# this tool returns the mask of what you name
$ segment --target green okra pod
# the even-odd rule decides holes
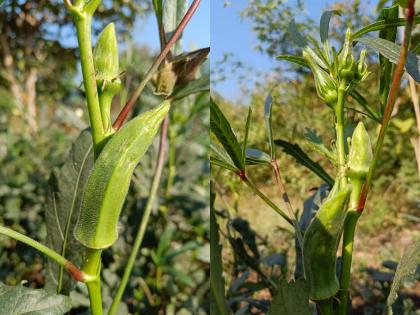
[[[321,207],[306,231],[304,237],[303,248],[305,273],[310,285],[310,298],[313,300],[324,300],[336,294],[339,288],[339,283],[336,274],[336,256],[338,245],[340,239],[347,210],[350,192],[350,187],[344,187],[332,198],[326,201]]]
[[[117,229],[118,219],[128,191],[134,169],[152,142],[164,118],[168,113],[170,105],[169,101],[164,101],[161,105],[138,116],[127,123],[108,141],[96,161],[87,183],[83,197],[78,221],[75,230],[75,238],[85,246],[94,249],[102,249],[111,246],[116,240],[118,236]]]

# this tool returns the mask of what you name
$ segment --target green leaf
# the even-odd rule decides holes
[[[300,164],[306,167],[313,172],[331,186],[334,184],[334,180],[329,175],[319,164],[310,159],[308,155],[302,151],[302,150],[297,144],[293,144],[283,140],[274,140],[274,144],[281,146],[284,150],[284,152],[290,155],[296,159]]]
[[[7,286],[0,282],[0,306],[1,314],[20,315],[61,315],[67,313],[71,308],[71,301],[69,297],[52,293],[44,289],[33,289],[27,288],[22,285],[14,286]]]
[[[350,96],[367,112],[366,114],[373,120],[374,120],[379,123],[381,123],[381,119],[379,117],[378,113],[370,106],[365,98],[356,90],[351,90],[349,93]]]
[[[341,16],[341,12],[338,10],[331,10],[329,11],[324,11],[321,17],[320,22],[320,34],[321,42],[324,42],[328,40],[329,25],[331,17],[335,14],[336,15]]]
[[[385,108],[389,92],[393,74],[393,70],[394,66],[389,60],[380,54],[379,56],[380,66],[380,88],[379,86],[380,97],[381,113],[384,109]],[[383,20],[387,21],[398,18],[399,11],[398,6],[394,6],[390,8],[384,8],[380,13],[378,20]],[[396,38],[397,34],[397,26],[380,30],[378,37],[395,43]]]
[[[219,237],[219,228],[218,224],[216,220],[214,207],[215,195],[211,193],[210,210],[210,269],[211,267],[210,276],[211,298],[211,308],[210,313],[216,315],[224,315],[231,314],[225,296],[225,282],[223,276],[223,267],[221,254],[222,248],[220,244]]]
[[[401,46],[387,40],[379,38],[366,37],[356,39],[356,41],[366,45],[375,50],[381,54],[390,61],[395,64],[399,63],[398,62]],[[408,52],[405,67],[407,71],[412,77],[416,82],[420,83],[419,60],[417,56],[410,52]]]
[[[366,26],[354,33],[352,37],[353,39],[354,40],[366,34],[371,32],[383,30],[383,29],[396,27],[400,26],[404,26],[406,23],[406,19],[404,18],[399,18],[397,19],[381,20]],[[414,24],[419,24],[420,22],[420,17],[416,16],[415,18],[414,16]]]
[[[210,159],[210,163],[221,167],[234,172],[235,172],[239,171],[233,163],[231,158],[230,157],[223,148],[221,148],[217,145],[211,142],[210,147],[210,153],[211,151]]]
[[[322,139],[317,136],[314,130],[307,128],[306,127],[306,131],[305,136],[311,149],[319,153],[328,159],[334,164],[336,164],[336,159],[334,154],[327,148],[326,147],[323,142]]]
[[[418,241],[412,245],[408,247],[400,261],[397,268],[387,301],[388,310],[389,314],[392,314],[392,306],[396,300],[399,288],[402,282],[410,278],[414,274],[420,263],[420,241]]]
[[[161,18],[162,20],[163,6],[163,0],[153,0],[153,8],[157,17],[158,17],[158,21],[160,22]]]
[[[296,56],[290,55],[280,55],[276,57],[276,59],[281,60],[283,60],[291,62],[301,66],[308,67],[309,69],[309,66],[307,62],[305,61],[303,57]]]
[[[166,40],[168,40],[179,24],[184,16],[187,10],[188,6],[188,0],[165,0],[163,7],[162,19],[163,25],[165,32]],[[176,56],[182,52],[181,45],[181,36],[171,50]]]
[[[198,93],[206,91],[209,91],[210,87],[210,77],[208,73],[203,75],[198,79],[192,81],[184,85],[176,88],[172,94],[171,97],[174,99],[181,99],[187,96]]]
[[[305,47],[308,44],[306,40],[299,31],[294,19],[292,19],[289,25],[289,27],[288,29],[293,41],[295,42],[295,44],[301,47]]]
[[[246,151],[246,164],[249,165],[268,164],[270,164],[272,159],[271,158],[268,154],[260,150],[251,148],[247,148]]]
[[[248,136],[250,124],[252,112],[252,110],[251,105],[248,109],[248,113],[245,126],[244,140],[242,146],[242,150],[243,162],[245,166],[246,160],[246,153],[248,138]]]
[[[210,105],[210,128],[211,130],[220,142],[232,160],[235,166],[240,170],[244,170],[245,166],[240,145],[239,144],[236,136],[228,121],[221,111],[216,103],[211,98]]]
[[[49,182],[49,188],[46,205],[46,220],[47,234],[46,245],[70,260],[77,265],[81,264],[82,258],[83,246],[74,238],[73,233],[74,227],[78,219],[80,206],[83,193],[90,171],[93,166],[93,155],[91,135],[90,130],[84,130],[73,144],[66,161],[60,169],[54,171],[51,176]],[[68,295],[76,283],[72,277],[53,261],[48,260],[46,280],[46,287],[55,290],[58,288],[58,292]]]
[[[272,105],[273,101],[271,95],[269,95],[266,97],[264,110],[265,124],[268,138],[270,150],[270,155],[272,160],[275,159],[275,152],[273,136],[272,127]]]
[[[269,310],[267,315],[311,315],[311,310],[309,304],[309,286],[305,279],[300,279],[294,282],[293,281],[288,283],[284,278],[280,282],[278,289],[273,299]]]

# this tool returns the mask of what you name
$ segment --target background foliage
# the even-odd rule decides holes
[[[88,125],[80,76],[77,67],[78,54],[75,44],[75,30],[63,5],[58,1],[3,1],[0,13],[0,223],[44,242],[47,236],[45,222],[49,181],[52,170],[58,170],[66,159],[72,143]],[[171,168],[166,166],[159,195],[141,251],[128,286],[121,313],[174,314],[203,314],[207,312],[208,279],[209,269],[208,201],[207,186],[209,171],[207,160],[208,93],[204,92],[173,103],[169,136],[169,150],[171,154]],[[151,1],[103,1],[95,17],[94,33],[96,34],[110,21],[116,22],[119,43],[123,48],[121,59],[125,88],[113,105],[113,115],[117,114],[152,62],[156,54],[145,47],[137,47],[130,37],[136,17],[144,17],[151,12]],[[104,304],[108,306],[120,280],[146,203],[158,150],[156,141],[136,170],[120,224],[120,237],[117,243],[103,254]],[[8,285],[16,285],[25,280],[27,286],[33,288],[45,287],[47,272],[45,258],[29,247],[2,237],[0,244],[0,281]],[[88,314],[87,308],[89,304],[84,286],[80,285],[71,295],[73,307],[72,314]],[[133,116],[155,105],[160,101],[154,96],[151,85],[135,109]],[[202,77],[209,75],[208,64],[200,70]]]

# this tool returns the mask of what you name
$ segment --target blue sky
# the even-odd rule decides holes
[[[224,53],[229,52],[235,52],[236,57],[250,66],[254,69],[268,73],[276,66],[277,62],[254,49],[258,42],[255,34],[252,30],[252,25],[248,20],[240,18],[240,13],[246,6],[249,1],[241,0],[230,0],[228,6],[224,6],[224,0],[213,0],[211,4],[211,64],[214,68],[214,63],[222,59]],[[212,85],[212,89],[221,94],[226,98],[231,100],[246,99],[244,94],[238,81],[238,74],[233,73],[229,79]],[[333,0],[306,0],[305,5],[308,15],[316,21],[320,19],[323,9],[334,2]],[[247,84],[252,86],[254,78],[250,78]]]

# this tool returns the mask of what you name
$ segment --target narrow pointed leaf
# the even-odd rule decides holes
[[[378,52],[390,61],[395,64],[399,63],[398,62],[401,46],[387,40],[379,38],[367,37],[363,37],[355,40],[368,46]],[[419,63],[419,59],[414,53],[408,52],[405,66],[406,70],[412,77],[416,82],[420,83],[420,74],[419,69],[420,65]]]
[[[349,94],[353,99],[357,101],[362,108],[365,109],[369,117],[379,123],[381,123],[381,119],[374,109],[370,106],[369,105],[366,99],[356,90],[351,90],[349,93]]]
[[[327,39],[328,41],[329,26],[330,20],[333,15],[341,15],[341,12],[337,10],[329,10],[331,11],[327,11],[323,12],[323,13],[320,20],[320,38],[322,42],[325,42]]]
[[[305,60],[302,57],[290,55],[280,55],[276,57],[276,59],[281,60],[283,60],[291,62],[300,66],[308,67],[309,69],[309,66]]]
[[[319,138],[316,134],[314,130],[307,128],[306,127],[306,131],[305,136],[311,149],[319,153],[328,159],[333,163],[335,164],[336,163],[336,159],[334,155],[324,144],[321,138]]]
[[[266,153],[260,150],[251,148],[247,148],[246,151],[246,164],[249,165],[266,164],[270,164],[271,162],[271,156]]]
[[[176,88],[172,94],[171,97],[174,99],[180,99],[190,95],[206,91],[209,91],[210,87],[210,77],[208,73],[203,75],[198,79],[192,81],[184,85]]]
[[[306,40],[299,31],[294,19],[293,18],[289,25],[289,32],[295,44],[301,47],[303,47],[307,46],[307,42]]]
[[[78,219],[80,206],[83,193],[90,171],[93,165],[93,155],[91,135],[88,130],[84,130],[73,144],[68,156],[64,164],[60,169],[53,172],[49,181],[49,188],[46,205],[46,222],[47,234],[46,245],[62,255],[68,258],[77,265],[81,264],[82,258],[83,246],[74,238],[73,233],[74,227]],[[64,271],[62,266],[58,266],[54,261],[48,260],[46,279],[46,287],[53,290],[60,289],[59,291],[64,294],[69,294],[74,287],[75,283],[74,279]]]
[[[210,104],[210,128],[211,130],[222,145],[232,160],[235,166],[240,170],[244,170],[245,166],[241,148],[239,144],[236,136],[228,121],[221,111],[216,103],[211,99]]]
[[[270,153],[271,159],[275,159],[275,152],[273,136],[272,127],[272,102],[273,104],[272,96],[268,95],[266,98],[265,102],[264,113],[266,130],[268,138],[270,150]]]
[[[280,146],[283,148],[284,152],[290,155],[296,159],[300,164],[306,167],[313,172],[322,179],[328,184],[332,186],[334,184],[334,180],[331,177],[319,164],[315,162],[305,153],[302,150],[297,144],[293,144],[283,140],[274,140],[275,144]]]
[[[33,289],[22,286],[24,285],[8,286],[0,283],[0,314],[21,315],[61,315],[66,314],[71,308],[71,301],[69,297],[62,295],[58,295],[47,290],[43,289]]]
[[[383,30],[389,28],[397,27],[399,26],[403,26],[407,23],[405,18],[399,18],[397,19],[381,20],[366,26],[354,33],[352,37],[353,39],[354,40],[362,36],[371,32]],[[413,24],[415,25],[420,23],[420,16],[415,16],[414,19]]]
[[[243,162],[245,166],[246,160],[246,153],[248,138],[250,124],[252,112],[252,108],[250,107],[249,107],[246,121],[245,128],[244,140],[242,146],[242,150]]]

